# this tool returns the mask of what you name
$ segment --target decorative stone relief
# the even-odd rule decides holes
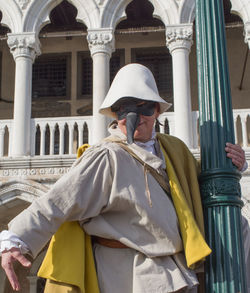
[[[32,201],[32,197],[37,197],[41,196],[47,192],[50,188],[39,182],[38,182],[31,180],[27,180],[20,178],[16,179],[18,180],[10,180],[5,183],[0,184],[0,200],[3,204],[6,200],[9,201],[11,197],[12,198],[16,196],[15,193],[19,195],[21,192],[22,196],[20,197],[28,202]]]
[[[8,169],[0,170],[0,177],[18,177],[37,176],[44,176],[44,178],[47,176],[54,175],[61,176],[69,171],[70,168],[66,167],[62,167],[58,168],[42,168],[22,169]]]
[[[14,57],[15,58],[22,56],[29,58],[31,58],[33,62],[36,56],[41,54],[40,48],[40,44],[39,40],[35,35],[35,33],[24,33],[22,34],[10,34],[9,33],[7,42],[10,48],[10,50]]]
[[[92,56],[96,53],[101,52],[109,53],[110,57],[114,49],[114,41],[113,30],[103,30],[99,29],[101,30],[90,30],[88,31],[87,40],[89,44],[89,48]]]
[[[182,48],[187,49],[190,51],[193,41],[193,26],[191,23],[190,25],[186,25],[172,26],[166,27],[166,44],[170,51],[171,52],[176,49]]]
[[[26,9],[26,8],[30,2],[30,0],[17,0],[18,3],[22,10]]]
[[[16,183],[6,187],[0,189],[0,196],[7,194],[13,191],[14,190],[19,190],[26,193],[36,195],[34,196],[39,196],[39,192],[38,192],[31,186],[25,185],[18,183]],[[27,201],[30,201],[30,198],[27,198]],[[3,198],[0,199],[3,200]]]

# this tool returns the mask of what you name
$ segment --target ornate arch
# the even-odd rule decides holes
[[[30,6],[25,13],[23,23],[23,31],[28,32],[35,32],[38,34],[42,27],[50,22],[49,17],[50,12],[54,8],[64,0],[47,0],[41,1],[37,0],[32,2]],[[94,0],[83,1],[79,0],[66,0],[70,3],[76,7],[78,13],[76,17],[77,21],[84,23],[88,28],[99,25],[99,10],[97,5]]]
[[[237,15],[242,19],[244,23],[249,23],[250,21],[250,1],[248,0],[230,0],[232,5],[231,12],[232,14],[236,14]],[[180,4],[180,22],[183,23],[187,22],[185,23],[193,22],[195,18],[195,0],[182,0]]]
[[[22,30],[22,13],[21,9],[18,5],[14,0],[7,0],[9,1],[4,0],[0,0],[0,9],[3,15],[1,23],[5,26],[6,26],[10,29],[13,34]]]
[[[195,0],[183,0],[180,2],[179,11],[180,19],[180,23],[192,23],[194,21],[195,17]]]
[[[248,0],[231,0],[232,7],[231,10],[232,13],[238,15],[242,20],[244,24],[244,29],[245,43],[247,43],[249,48],[250,48],[250,1]]]
[[[14,179],[0,184],[0,229],[6,229],[7,223],[11,221],[14,217],[24,209],[28,207],[32,201],[41,196],[47,192],[49,188],[41,184],[31,180],[19,179]]]
[[[237,15],[242,19],[244,23],[250,22],[250,4],[249,0],[231,0],[232,7],[231,10],[232,13]]]
[[[151,2],[154,7],[154,9],[153,16],[161,20],[165,25],[165,26],[179,24],[179,17],[178,6],[176,2],[177,1],[172,0],[168,1],[162,0],[149,0],[147,1]]]
[[[52,9],[62,2],[62,0],[53,0],[37,1],[37,0],[32,2],[30,6],[26,11],[23,21],[23,31],[26,32],[34,32],[38,34],[42,27],[49,23],[50,22],[49,17],[49,15]]]
[[[0,185],[0,205],[11,202],[17,198],[27,202],[31,202],[35,199],[41,196],[46,193],[49,189],[48,187],[36,182],[31,180],[19,179],[13,179],[15,180],[10,180]]]
[[[101,3],[100,1],[90,0],[86,1],[78,0],[66,0],[69,2],[77,8],[78,12],[76,19],[80,22],[84,23],[89,29],[94,28],[100,26],[100,7]]]
[[[101,26],[104,27],[111,28],[115,29],[116,25],[122,20],[126,19],[126,15],[125,10],[127,6],[133,0],[109,0],[103,10],[103,12],[101,15]],[[162,0],[147,0],[153,5],[154,9],[153,16],[159,19],[166,25],[179,23],[178,6],[174,0],[168,0],[170,1]]]
[[[243,20],[245,33],[245,42],[248,43],[250,49],[250,1],[248,0],[230,0],[232,5],[231,12],[232,14],[236,14],[237,15]],[[194,21],[195,17],[195,0],[182,0],[180,4],[180,19],[181,23],[190,23]]]
[[[101,14],[101,21],[100,26],[106,28],[111,28],[115,29],[116,25],[121,21],[125,19],[126,19],[126,15],[125,10],[127,6],[133,0],[109,0],[111,1],[107,1],[105,6]]]

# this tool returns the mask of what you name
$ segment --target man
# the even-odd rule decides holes
[[[64,221],[78,221],[83,229],[94,238],[94,253],[100,293],[109,293],[196,292],[198,283],[194,269],[198,268],[200,264],[211,251],[203,237],[203,218],[197,178],[198,172],[196,161],[185,145],[174,137],[154,133],[154,124],[159,115],[171,106],[160,97],[152,73],[145,67],[138,64],[131,64],[122,68],[116,76],[100,110],[104,114],[117,119],[117,123],[113,123],[110,130],[111,136],[100,143],[87,149],[81,157],[73,166],[69,173],[62,177],[47,194],[35,202],[12,221],[9,226],[9,231],[3,232],[1,248],[2,252],[2,265],[14,290],[19,290],[20,286],[12,266],[13,261],[17,260],[24,266],[31,265],[22,253],[29,252],[34,258]],[[241,170],[245,162],[244,152],[236,146],[228,144],[226,150],[236,166]]]

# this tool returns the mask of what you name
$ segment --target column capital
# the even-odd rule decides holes
[[[41,54],[40,46],[40,42],[38,38],[35,33],[25,32],[27,33],[14,34],[10,33],[9,35],[8,33],[8,38],[7,42],[10,48],[11,53],[13,54],[14,58],[15,59],[19,57],[26,57],[32,59],[32,63],[34,61],[35,57]]]
[[[109,55],[111,58],[111,55],[114,50],[114,36],[113,29],[89,29],[88,31],[87,40],[89,44],[89,48],[92,56],[97,53],[105,53]]]
[[[193,24],[181,24],[179,25],[167,26],[166,29],[166,44],[169,49],[171,54],[176,49],[185,49],[189,51],[190,53],[190,49],[193,43]]]
[[[244,25],[244,31],[245,43],[247,43],[250,50],[250,22],[246,22]]]

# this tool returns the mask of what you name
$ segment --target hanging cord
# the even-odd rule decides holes
[[[146,193],[149,203],[150,207],[152,207],[152,203],[150,191],[148,182],[148,178],[147,174],[149,171],[147,168],[147,166],[145,162],[143,166],[144,168],[144,174],[146,189]]]
[[[110,138],[110,137],[103,140],[116,143],[126,151],[133,157],[143,165],[144,171],[144,175],[146,187],[146,191],[147,197],[149,201],[150,206],[152,207],[152,203],[149,186],[147,173],[150,172],[151,176],[152,175],[162,188],[170,199],[171,199],[171,194],[169,182],[167,182],[163,175],[159,173],[152,167],[145,162],[140,158],[130,149],[126,143],[120,140],[113,138]]]

